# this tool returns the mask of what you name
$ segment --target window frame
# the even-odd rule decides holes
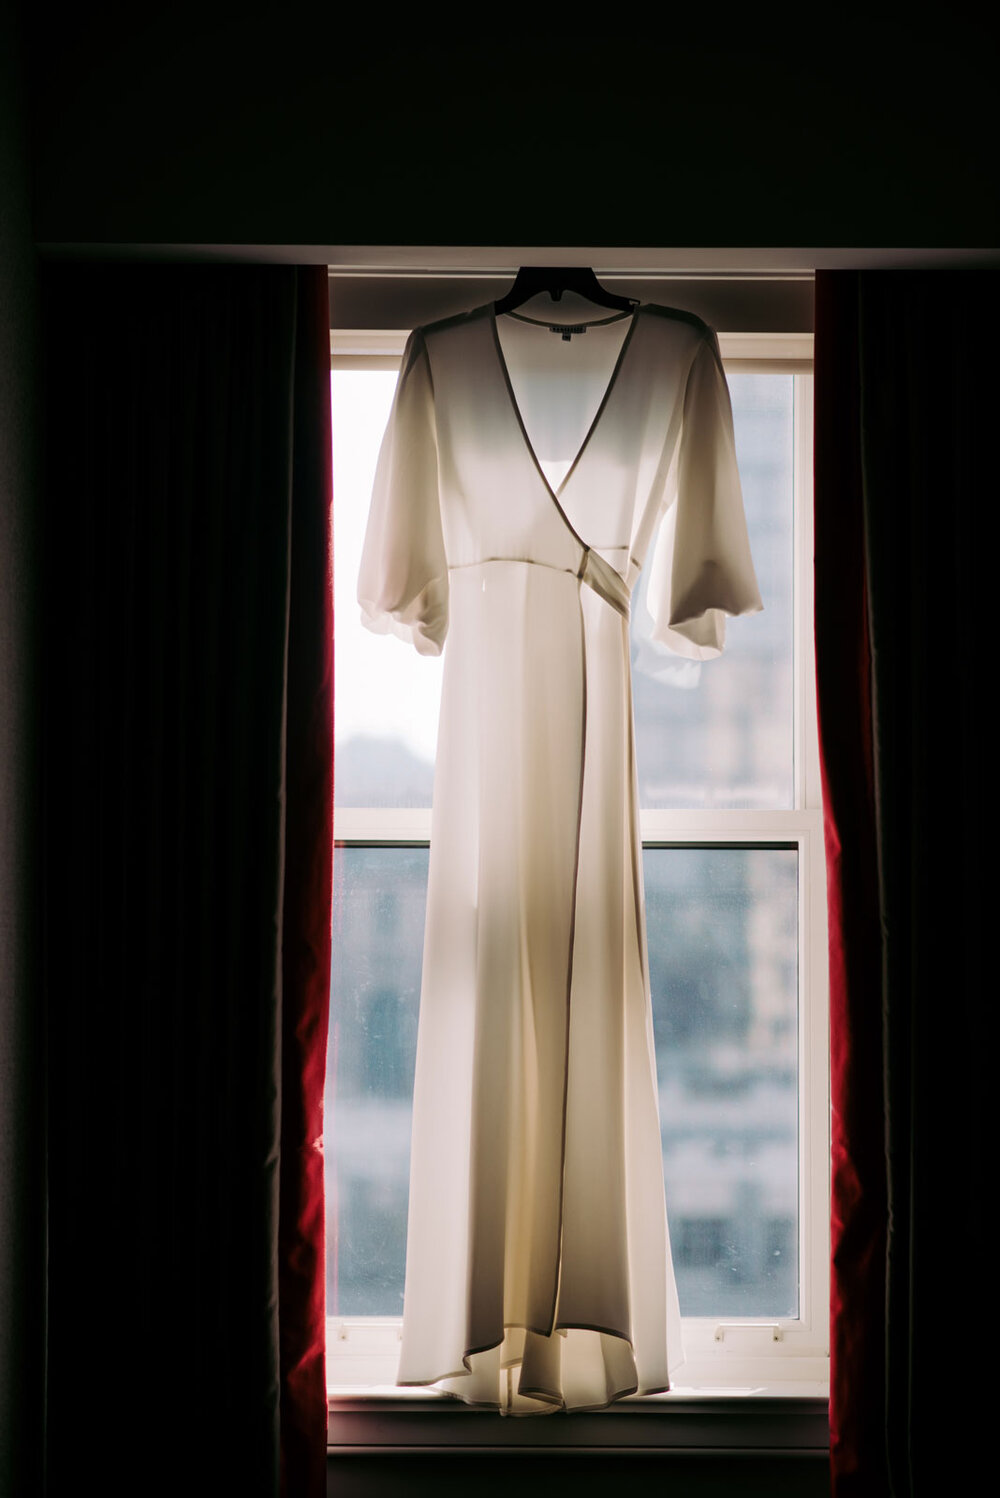
[[[829,1199],[830,1163],[826,879],[812,639],[812,334],[719,333],[726,375],[745,371],[793,375],[793,657],[795,664],[793,743],[795,806],[792,810],[748,811],[649,810],[641,813],[643,845],[778,843],[797,847],[799,864],[799,1261],[801,1294],[798,1318],[685,1318],[685,1385],[664,1395],[632,1397],[611,1410],[697,1410],[705,1399],[718,1415],[727,1401],[745,1412],[749,1395],[759,1415],[792,1400],[805,1422],[801,1445],[813,1446],[820,1406],[825,1417],[829,1361]],[[414,1450],[426,1443],[410,1429],[414,1416],[425,1432],[428,1411],[479,1413],[432,1390],[400,1390],[387,1383],[358,1388],[336,1378],[336,1366],[394,1366],[400,1318],[330,1317],[327,1322],[330,1425],[332,1443],[357,1448],[366,1415],[391,1413],[415,1441]],[[429,844],[430,810],[407,808],[335,810],[335,845]],[[398,369],[407,330],[336,330],[331,333],[331,368]],[[613,1449],[634,1445],[638,1426],[616,1426]],[[457,1434],[458,1445],[482,1444],[468,1423]],[[606,1442],[608,1410],[573,1419],[597,1422]],[[642,1423],[644,1444],[650,1437],[649,1421]],[[501,1422],[509,1430],[526,1422]],[[521,1441],[514,1431],[505,1446]]]

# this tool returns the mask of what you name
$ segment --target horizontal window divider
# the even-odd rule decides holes
[[[723,332],[718,333],[721,354],[726,368],[736,372],[747,372],[744,366],[751,364],[765,372],[812,372],[814,343],[812,333],[797,333]]]
[[[385,353],[367,354],[361,352],[335,355],[331,359],[331,369],[338,371],[352,371],[372,372],[381,371],[398,372],[402,355]]]
[[[736,1315],[718,1315],[682,1316],[685,1343],[690,1346],[694,1342],[709,1344],[720,1330],[733,1333],[768,1334],[766,1340],[773,1340],[770,1334],[776,1329],[782,1333],[781,1340],[809,1330],[802,1317],[777,1315],[767,1316],[757,1314],[743,1317]],[[348,1314],[327,1316],[328,1347],[335,1347],[337,1343],[358,1336],[386,1347],[399,1341],[402,1327],[402,1315],[379,1315]]]
[[[429,848],[429,840],[426,836],[421,838],[405,837],[380,838],[374,837],[365,837],[335,838],[335,848],[398,848],[407,847],[416,848]]]
[[[693,850],[717,848],[721,850],[762,850],[795,851],[799,845],[796,840],[773,838],[742,839],[735,837],[694,838],[688,837],[683,838],[653,837],[643,836],[642,846],[647,849],[678,849]]]
[[[813,334],[807,333],[718,332],[719,344],[725,368],[733,373],[811,373],[813,368]],[[409,333],[408,329],[346,329],[330,331],[331,367],[363,369],[397,368]]]
[[[677,1370],[670,1396],[645,1396],[643,1402],[739,1394],[740,1398],[763,1396],[777,1387],[782,1393],[824,1397],[828,1389],[829,1357],[826,1347],[826,1325],[812,1326],[807,1319],[778,1317],[758,1318],[683,1317],[685,1363]],[[433,1407],[433,1402],[444,1400],[448,1409],[454,1403],[435,1388],[403,1388],[394,1383],[398,1363],[401,1319],[397,1317],[332,1317],[327,1321],[327,1376],[331,1399],[417,1400],[421,1409]]]
[[[607,248],[497,247],[421,247],[417,262],[411,246],[352,246],[330,248],[328,255],[328,279],[332,282],[345,278],[374,278],[380,280],[512,280],[521,265],[590,264],[602,281],[642,280],[656,282],[719,281],[729,283],[814,282],[816,268],[814,251],[786,250],[698,251],[692,260],[688,252],[657,251],[655,261],[646,250],[619,247],[612,251],[614,258],[609,262]],[[856,264],[841,257],[824,265]],[[883,262],[868,257],[863,264],[873,266]],[[863,251],[867,257],[894,253]]]
[[[641,837],[646,845],[711,846],[718,843],[733,847],[791,847],[804,835],[816,833],[822,829],[822,814],[818,809],[808,810],[689,809],[677,810],[650,809],[640,812]],[[374,846],[402,843],[426,844],[430,837],[431,813],[429,808],[354,808],[338,808],[335,814],[335,838],[338,843]]]
[[[677,1381],[671,1390],[651,1395],[628,1395],[601,1409],[575,1412],[575,1417],[652,1416],[677,1408],[690,1408],[706,1413],[725,1407],[745,1409],[755,1414],[767,1409],[769,1401],[781,1409],[797,1402],[818,1409],[826,1406],[829,1395],[824,1371],[820,1369],[812,1379],[773,1378],[765,1387],[743,1387],[737,1379],[726,1385],[698,1387]],[[432,1387],[383,1385],[366,1387],[340,1386],[331,1381],[327,1393],[328,1406],[343,1411],[378,1408],[407,1409],[421,1413],[429,1409],[450,1412],[466,1417],[478,1414],[496,1415],[494,1411],[467,1404]]]
[[[680,838],[686,846],[700,840],[738,845],[737,840],[745,837],[747,847],[775,838],[785,844],[803,834],[811,833],[822,826],[822,814],[818,810],[798,809],[755,810],[749,809],[650,809],[640,810],[640,830],[644,842],[676,841]]]
[[[431,816],[430,808],[351,808],[335,808],[334,825],[335,842],[354,842],[371,846],[400,843],[428,844]]]

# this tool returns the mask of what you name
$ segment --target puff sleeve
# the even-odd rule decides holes
[[[448,627],[448,573],[441,519],[433,387],[426,343],[418,329],[407,340],[393,402],[378,459],[359,574],[358,595],[364,625],[376,633],[395,633],[425,655],[440,655]]]
[[[731,404],[716,335],[706,327],[687,376],[678,449],[665,496],[664,511],[650,566],[648,605],[654,621],[652,636],[675,653],[693,660],[712,659],[724,650],[726,616],[757,612],[763,607],[751,556],[736,457]]]

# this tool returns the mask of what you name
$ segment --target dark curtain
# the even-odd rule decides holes
[[[45,364],[44,665],[44,925],[48,1052],[48,1487],[50,1492],[234,1494],[325,1494],[322,1096],[329,987],[332,830],[332,648],[328,305],[325,267],[49,264],[44,269]]]
[[[835,1498],[930,1491],[946,1475],[959,1478],[988,1447],[991,1393],[979,1308],[992,1297],[993,1270],[986,1229],[994,1168],[989,1142],[992,1057],[994,794],[990,659],[996,460],[998,294],[996,272],[820,272],[816,289],[816,651],[829,887],[833,1128],[831,1462]]]

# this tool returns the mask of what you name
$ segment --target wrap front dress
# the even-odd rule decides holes
[[[664,1391],[683,1355],[666,1217],[646,948],[630,673],[630,592],[649,553],[653,636],[683,656],[706,660],[722,651],[725,618],[762,607],[747,539],[728,392],[714,332],[693,315],[647,304],[564,337],[547,323],[484,306],[417,330],[409,337],[378,464],[358,584],[363,617],[371,629],[399,634],[424,654],[445,653],[433,810],[415,1088],[400,1384],[433,1384],[468,1401],[518,1413],[603,1406],[628,1393]]]

